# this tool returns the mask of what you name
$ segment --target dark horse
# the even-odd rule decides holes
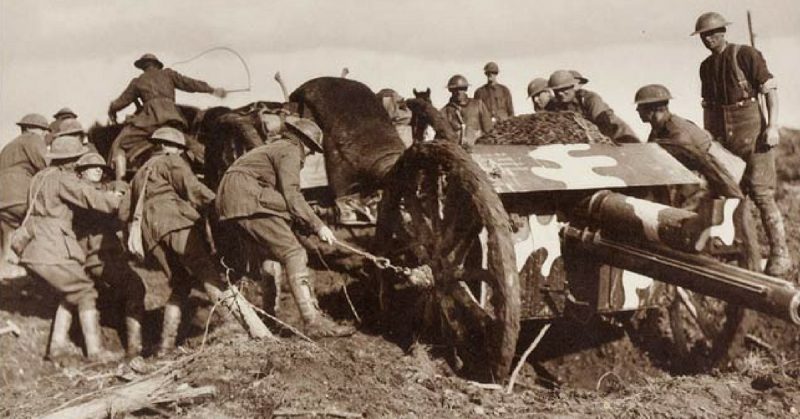
[[[442,139],[457,142],[457,137],[451,126],[446,121],[439,111],[434,107],[430,98],[430,88],[423,91],[412,90],[415,98],[406,100],[406,104],[412,112],[411,127],[412,125],[412,135],[415,142],[419,142],[424,140],[426,128],[431,125],[435,131],[435,139]]]

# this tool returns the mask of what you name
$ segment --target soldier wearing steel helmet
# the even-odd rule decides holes
[[[602,133],[618,143],[634,143],[639,141],[632,129],[622,120],[613,111],[598,94],[583,88],[577,89],[581,82],[568,70],[557,70],[549,77],[548,86],[554,93],[553,111],[572,111],[577,112],[596,125]]]
[[[0,260],[0,276],[5,277],[13,277],[24,275],[24,271],[12,262],[16,259],[10,248],[10,235],[20,224],[25,215],[28,199],[28,189],[32,177],[47,166],[45,155],[47,148],[45,137],[49,130],[46,118],[38,114],[27,114],[17,124],[20,128],[21,134],[3,147],[0,153],[0,243],[1,247]]]
[[[487,108],[492,118],[493,122],[499,122],[514,116],[514,111],[512,99],[510,91],[506,86],[499,83],[497,79],[499,72],[499,66],[494,62],[488,62],[484,67],[484,73],[487,78],[487,83],[477,89],[474,94],[474,98],[482,101]]]
[[[726,27],[731,24],[720,13],[708,12],[698,17],[693,35],[699,35],[703,44],[711,53],[700,65],[701,92],[705,127],[726,148],[744,160],[748,166],[741,184],[743,190],[755,203],[759,210],[770,248],[765,272],[770,275],[785,276],[791,271],[792,263],[786,242],[786,234],[782,217],[774,197],[776,182],[775,157],[772,148],[779,144],[778,105],[777,85],[761,53],[753,47],[726,42]],[[763,94],[766,99],[766,115],[759,104],[758,94]]]
[[[163,127],[156,130],[150,138],[157,149],[150,158],[137,172],[131,181],[131,191],[121,205],[120,218],[126,221],[141,214],[141,229],[142,245],[147,262],[154,260],[169,281],[172,291],[164,310],[163,328],[158,353],[163,356],[175,348],[178,329],[180,325],[182,310],[194,285],[200,285],[214,303],[220,300],[223,283],[211,256],[206,237],[204,220],[201,214],[209,210],[215,197],[214,192],[200,182],[182,155],[186,149],[186,140],[179,130],[169,127]]]
[[[126,355],[131,358],[140,355],[142,348],[141,324],[144,313],[145,288],[142,278],[131,269],[128,256],[117,235],[122,230],[123,226],[116,216],[96,215],[80,209],[75,214],[74,227],[79,244],[86,254],[85,271],[95,283],[101,299],[121,302],[124,310],[127,348]],[[112,172],[102,155],[95,152],[89,152],[79,158],[76,164],[76,170],[81,180],[99,190],[111,191],[116,189],[106,175]],[[58,320],[55,325],[62,324]],[[56,335],[56,327],[52,332]]]
[[[651,130],[647,141],[659,144],[685,166],[690,169],[699,172],[708,181],[710,190],[714,197],[743,198],[744,196],[738,185],[738,179],[726,168],[725,163],[717,158],[720,146],[713,141],[709,133],[690,121],[672,113],[669,108],[669,102],[672,98],[671,94],[665,86],[657,84],[650,84],[642,87],[636,92],[634,101],[638,114],[643,122],[650,124]]]
[[[54,138],[61,136],[74,136],[80,138],[83,144],[87,146],[92,153],[97,153],[96,146],[88,140],[87,134],[81,123],[77,119],[71,118],[66,118],[61,122],[59,131],[55,133]]]
[[[472,147],[478,137],[485,133],[490,131],[493,127],[492,117],[484,103],[479,99],[470,99],[467,93],[469,86],[467,79],[463,76],[458,74],[451,77],[448,82],[447,87],[451,93],[451,97],[448,103],[441,110],[447,122],[449,122],[459,138],[459,144],[468,149]]]
[[[73,226],[77,210],[82,209],[93,213],[116,214],[121,198],[117,193],[101,191],[80,180],[75,171],[76,163],[88,150],[77,137],[63,136],[54,140],[46,156],[51,162],[50,167],[37,173],[31,181],[29,217],[24,226],[30,233],[31,241],[16,250],[20,253],[20,261],[32,275],[45,281],[57,291],[65,310],[77,310],[85,344],[87,357],[91,361],[108,361],[117,357],[103,348],[96,301],[98,295],[93,282],[85,272],[86,254],[79,244]],[[64,340],[72,318],[70,314],[65,324],[63,316],[53,320],[63,322],[54,324],[54,336],[48,356],[55,359],[65,344]]]
[[[49,124],[50,131],[49,135],[46,139],[49,145],[55,137],[61,130],[61,125],[65,120],[70,119],[77,119],[77,114],[68,107],[63,107],[56,112],[53,116],[54,120]]]
[[[346,336],[356,332],[351,326],[339,325],[320,310],[313,292],[312,276],[307,264],[307,254],[291,227],[295,222],[313,231],[325,242],[332,244],[336,239],[330,228],[316,215],[300,191],[300,171],[307,155],[323,151],[322,130],[313,122],[306,119],[286,122],[287,129],[279,139],[250,151],[238,159],[226,172],[219,186],[216,208],[221,221],[242,234],[248,247],[258,253],[262,262],[272,259],[277,260],[285,271],[293,296],[305,325],[305,332],[313,338]]]
[[[187,77],[169,68],[165,68],[162,62],[154,54],[145,54],[134,62],[134,66],[142,70],[142,74],[132,80],[120,96],[110,103],[108,113],[110,119],[116,122],[116,113],[138,100],[142,101],[142,108],[123,129],[112,144],[110,160],[114,167],[117,181],[124,178],[128,162],[137,160],[151,151],[151,145],[148,141],[149,136],[160,126],[171,126],[184,131],[189,127],[175,105],[175,89],[190,92],[200,92],[212,94],[218,97],[226,97],[226,91],[221,88],[214,88],[205,82]]]
[[[530,97],[534,108],[534,112],[539,112],[552,109],[551,102],[552,104],[553,95],[551,91],[548,87],[548,81],[543,78],[535,78],[528,84],[527,93],[529,99]]]

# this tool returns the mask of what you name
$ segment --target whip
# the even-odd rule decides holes
[[[237,51],[232,48],[224,46],[215,47],[205,50],[198,54],[188,59],[170,64],[173,66],[189,63],[211,52],[218,51],[226,51],[237,57],[241,63],[245,71],[247,78],[247,88],[224,89],[227,93],[242,92],[249,92],[251,89],[251,76],[249,68],[245,60]]]

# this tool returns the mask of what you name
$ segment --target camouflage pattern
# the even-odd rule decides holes
[[[654,144],[628,144],[621,146],[602,144],[554,144],[542,146],[474,146],[472,157],[489,176],[496,193],[537,192],[571,190],[583,190],[645,186],[697,184],[699,179],[664,150]]]

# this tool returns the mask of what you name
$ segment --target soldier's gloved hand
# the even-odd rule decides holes
[[[317,233],[318,236],[321,240],[330,245],[333,245],[337,240],[334,234],[331,229],[327,225],[323,225]]]
[[[213,95],[219,98],[225,98],[227,95],[227,91],[223,88],[217,87],[219,88],[214,88],[212,94]]]
[[[780,140],[779,130],[777,126],[769,125],[767,128],[765,133],[766,137],[766,144],[770,147],[775,147],[779,144]]]

